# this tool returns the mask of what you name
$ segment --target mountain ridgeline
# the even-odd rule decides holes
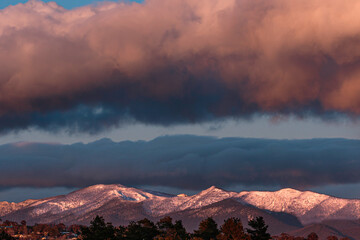
[[[286,232],[296,234],[300,236],[305,236],[317,229],[320,235],[335,235],[339,237],[348,237],[352,239],[360,239],[360,200],[354,199],[342,199],[307,191],[300,191],[288,188],[273,192],[257,191],[231,192],[212,187],[192,196],[187,196],[183,194],[175,195],[126,187],[122,185],[94,185],[68,194],[39,200],[29,200],[19,203],[0,202],[0,216],[3,220],[18,221],[26,220],[28,224],[43,223],[63,223],[67,225],[76,224],[88,225],[91,220],[97,215],[103,216],[106,220],[116,225],[126,225],[130,222],[146,218],[152,221],[157,221],[166,216],[182,220],[185,228],[189,231],[195,230],[203,219],[211,217],[220,225],[229,217],[240,218],[246,228],[249,220],[261,215],[269,226],[269,232],[274,235]]]

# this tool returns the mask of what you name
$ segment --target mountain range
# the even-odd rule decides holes
[[[360,199],[343,199],[308,191],[300,191],[288,188],[273,192],[265,191],[244,191],[239,193],[227,191],[213,186],[192,196],[188,196],[184,194],[175,195],[127,187],[120,185],[99,185],[92,186],[63,195],[37,200],[28,200],[18,203],[0,202],[0,215],[2,219],[17,221],[26,220],[28,224],[47,223],[83,224],[87,225],[95,215],[100,215],[115,225],[126,225],[131,221],[135,221],[145,218],[156,221],[165,216],[170,216],[175,219],[181,219],[189,232],[196,229],[200,221],[205,218],[211,216],[221,225],[224,219],[231,217],[240,217],[246,228],[248,220],[262,215],[269,226],[269,231],[274,235],[287,232],[297,236],[305,236],[313,231],[324,237],[331,235],[353,239],[360,239]]]

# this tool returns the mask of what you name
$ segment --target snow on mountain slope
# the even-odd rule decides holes
[[[180,195],[176,196],[168,194],[131,188],[120,185],[94,185],[68,194],[40,200],[30,200],[20,203],[14,203],[0,202],[0,217],[7,218],[17,218],[32,219],[36,221],[59,221],[65,216],[72,216],[76,219],[83,219],[91,213],[105,211],[111,207],[111,211],[117,212],[116,208],[122,208],[125,206],[132,206],[137,208],[132,211],[137,211],[142,214],[153,217],[160,217],[171,213],[194,209],[198,209],[228,199],[233,199],[245,204],[251,205],[261,209],[277,212],[283,212],[296,215],[303,224],[318,222],[327,219],[356,219],[360,218],[360,200],[342,199],[307,191],[300,191],[288,188],[273,192],[260,191],[242,192],[239,193],[226,191],[213,186],[193,196]]]
[[[242,192],[238,195],[243,201],[261,208],[267,209],[272,211],[285,212],[291,212],[303,215],[310,210],[315,206],[323,201],[329,197],[329,196],[314,193],[311,194],[288,188],[273,192],[268,192],[264,191],[258,192],[259,191],[246,192]]]
[[[217,202],[221,201],[225,199],[232,198],[238,194],[234,192],[229,192],[221,189],[214,186],[211,187],[193,196],[187,197],[187,199],[189,199],[178,207],[182,210],[192,208],[198,208],[204,206],[206,206],[215,202]]]
[[[209,205],[226,199],[233,198],[237,193],[222,190],[213,186],[195,195],[191,196],[182,195],[176,196],[150,191],[146,191],[133,188],[129,188],[121,185],[95,185],[64,195],[35,201],[23,207],[32,218],[38,218],[42,216],[46,216],[59,214],[66,215],[71,214],[77,216],[83,215],[104,206],[109,202],[113,200],[117,200],[131,202],[142,202],[144,211],[153,216],[161,216],[173,212],[190,209],[194,209]],[[21,208],[10,209],[2,215],[5,215]]]
[[[32,199],[19,203],[9,202],[3,201],[5,202],[0,202],[0,216],[3,216],[11,212],[15,211],[31,204],[37,201],[38,200],[30,200]]]
[[[225,199],[232,198],[238,193],[225,191],[214,186],[213,186],[197,194],[192,196],[180,195],[169,198],[164,198],[158,201],[160,199],[154,199],[149,201],[145,201],[144,205],[147,210],[154,215],[159,216],[164,215],[168,213],[190,209],[194,209],[209,205],[213,203],[221,201]]]
[[[73,214],[77,215],[84,214],[100,207],[104,205],[108,202],[115,199],[117,200],[139,202],[149,199],[158,198],[160,199],[165,197],[161,196],[155,195],[155,192],[151,193],[137,189],[133,188],[129,188],[121,185],[101,185],[92,186],[73,192],[63,196],[59,196],[54,198],[37,201],[29,206],[35,208],[32,212],[32,216],[38,216],[47,213],[57,214],[65,212],[71,210]]]
[[[303,224],[306,224],[315,222],[319,222],[325,219],[356,219],[360,217],[360,200],[342,199],[329,196],[308,191],[300,191],[288,188],[273,192],[260,192],[256,191],[250,192],[242,192],[237,195],[243,201],[259,208],[266,209],[271,211],[282,212],[293,214],[298,217]]]

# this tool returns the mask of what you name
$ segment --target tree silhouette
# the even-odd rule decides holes
[[[208,218],[199,223],[199,229],[195,231],[195,236],[203,239],[206,240],[216,239],[216,238],[219,233],[219,229],[218,231],[217,225],[213,218],[209,217]]]
[[[220,240],[250,240],[250,236],[245,233],[244,230],[243,226],[240,219],[232,217],[233,218],[228,218],[228,219],[224,221],[224,223],[220,228],[220,233],[217,238]]]
[[[105,223],[104,218],[97,215],[90,223],[90,227],[84,227],[82,228],[82,232],[83,240],[102,240],[115,239],[115,230],[112,224],[110,223]]]
[[[132,221],[128,226],[126,229],[125,234],[125,239],[130,240],[140,240],[138,239],[145,240],[151,240],[159,234],[159,232],[157,228],[153,222],[146,218],[137,222]]]
[[[158,228],[159,228],[160,234],[157,239],[165,239],[184,240],[189,238],[189,237],[187,233],[185,228],[184,228],[181,220],[176,220],[174,225],[172,222],[172,218],[167,216],[159,220],[157,224]]]
[[[251,238],[251,240],[267,240],[271,239],[271,235],[267,232],[268,226],[269,225],[266,225],[264,220],[263,217],[259,216],[261,217],[256,217],[256,218],[249,221],[248,224],[252,229],[246,229],[249,234],[250,234]]]
[[[180,238],[182,240],[189,239],[189,235],[183,225],[181,220],[176,220],[174,226],[176,232],[176,236]]]
[[[319,238],[317,234],[313,232],[309,234],[307,238],[307,240],[318,240]]]
[[[160,231],[164,231],[165,232],[169,231],[169,230],[174,228],[174,226],[172,222],[172,218],[168,216],[165,217],[159,220],[159,222],[157,224]]]

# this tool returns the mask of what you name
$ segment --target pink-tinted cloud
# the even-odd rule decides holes
[[[142,122],[160,124],[171,124],[179,122],[196,122],[228,117],[247,117],[255,113],[278,114],[315,114],[323,117],[331,113],[344,113],[350,116],[358,116],[360,112],[360,21],[359,17],[360,3],[355,0],[338,1],[266,0],[253,1],[249,0],[149,0],[142,4],[109,3],[67,10],[53,3],[34,1],[9,7],[0,11],[0,122],[4,129],[17,129],[32,126],[45,127],[74,127],[79,130],[94,129],[116,125],[125,119],[134,119]],[[58,117],[62,113],[68,121]]]

